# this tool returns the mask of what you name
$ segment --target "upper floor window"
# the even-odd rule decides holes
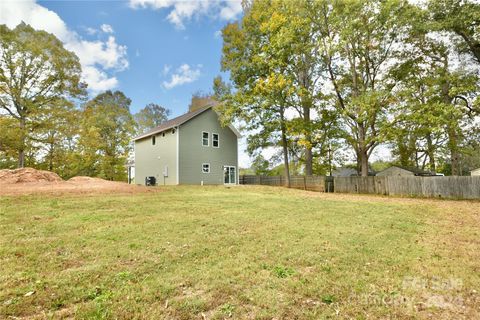
[[[215,133],[212,133],[212,147],[218,148],[219,146],[219,134]]]
[[[156,137],[154,134],[152,137],[152,145],[155,145],[156,141]]]
[[[205,146],[209,146],[209,133],[207,132],[202,132],[202,145]]]

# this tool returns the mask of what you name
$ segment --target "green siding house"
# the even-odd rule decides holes
[[[222,127],[219,121],[218,114],[209,106],[185,114],[166,122],[144,134],[134,138],[135,147],[135,184],[146,184],[146,177],[155,177],[157,185],[198,184],[238,184],[238,144],[239,132],[232,126]]]

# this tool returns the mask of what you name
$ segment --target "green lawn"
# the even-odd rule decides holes
[[[0,318],[17,317],[35,318],[192,319],[274,319],[369,318],[472,318],[480,316],[480,202],[397,199],[368,196],[325,194],[269,187],[217,187],[168,187],[162,192],[122,195],[63,196],[59,198],[44,195],[0,197]]]

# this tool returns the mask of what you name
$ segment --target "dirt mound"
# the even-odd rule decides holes
[[[77,183],[114,183],[116,182],[106,180],[99,178],[90,177],[86,176],[77,176],[68,180],[68,182]]]
[[[74,177],[66,181],[62,180],[56,173],[28,168],[23,169],[9,170],[0,170],[0,195],[16,195],[37,194],[41,193],[54,195],[69,194],[88,194],[129,193],[155,192],[162,191],[158,188],[148,188],[143,186],[131,185],[124,182],[104,180],[105,179],[82,176]]]
[[[47,171],[42,170],[38,170],[31,168],[21,168],[19,169],[13,169],[15,170],[6,169],[0,170],[0,184],[7,184],[30,183],[34,183],[45,182],[49,183],[54,182],[62,182],[63,180],[55,173]]]

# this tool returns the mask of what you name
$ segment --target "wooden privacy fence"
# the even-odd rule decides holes
[[[335,192],[352,193],[360,193],[390,195],[411,196],[446,198],[469,199],[480,199],[480,177],[476,176],[423,177],[411,176],[412,177],[402,176],[376,176],[374,177],[335,177],[334,182]]]
[[[291,188],[322,192],[326,191],[325,190],[325,176],[290,176],[290,182]],[[240,184],[266,185],[271,186],[286,186],[286,178],[283,176],[266,176],[246,175],[242,175],[239,180]]]
[[[421,177],[413,176],[409,177],[403,176],[348,177],[335,177],[313,176],[291,176],[291,187],[294,188],[321,192],[330,191],[341,193],[358,193],[387,195],[408,196],[465,199],[480,199],[480,176]],[[250,184],[276,186],[286,186],[286,179],[282,176],[266,176],[244,175],[240,177],[240,184]]]

